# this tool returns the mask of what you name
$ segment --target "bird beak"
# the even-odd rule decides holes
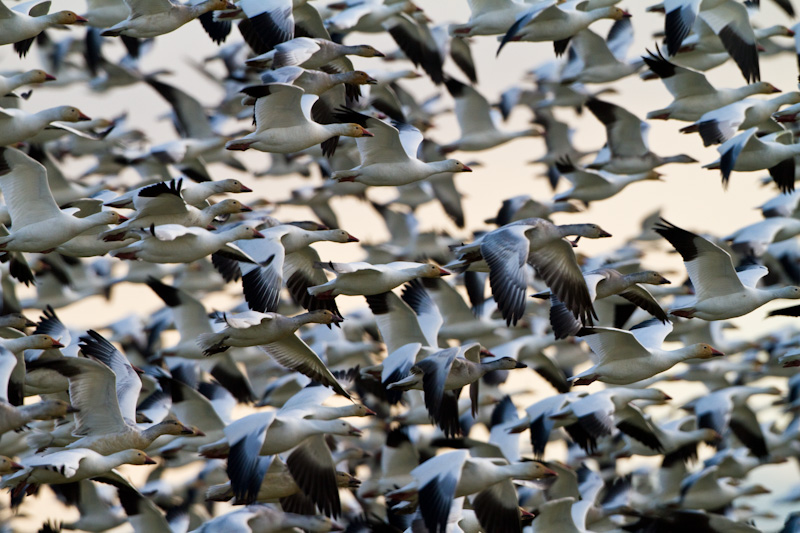
[[[363,136],[368,137],[374,137],[374,134],[365,129],[363,129]]]
[[[659,284],[671,284],[671,281],[667,279],[662,277],[660,281],[659,279]]]
[[[242,205],[240,212],[251,212],[254,210],[250,207],[245,205]]]
[[[726,355],[724,353],[720,351],[715,349],[712,346],[712,355],[717,356],[722,356]]]
[[[354,427],[349,431],[349,435],[352,436],[360,437],[361,436],[363,432],[359,429]]]
[[[16,462],[11,461],[9,464],[9,467],[13,470],[21,470],[25,468],[24,466]]]
[[[366,84],[373,85],[374,85],[378,83],[378,80],[368,76],[367,81],[366,79]]]
[[[515,368],[519,369],[520,368],[527,368],[527,365],[524,363],[517,361],[515,367]]]
[[[366,411],[366,414],[369,416],[377,416],[377,413],[367,407],[365,407]]]
[[[83,113],[81,112],[79,112],[79,121],[88,121],[92,120],[92,119]]]
[[[374,57],[385,57],[385,54],[376,50],[375,53]]]
[[[194,436],[202,437],[207,435],[197,427],[190,427],[184,426],[184,431],[182,431],[182,434],[190,434]]]
[[[359,239],[353,236],[348,233],[348,238],[347,242],[360,242]]]
[[[440,277],[441,276],[446,276],[451,274],[450,272],[441,268],[439,268]]]
[[[52,348],[62,348],[65,346],[57,340],[53,340],[52,344]]]
[[[469,166],[465,165],[464,164],[462,171],[463,172],[471,172],[473,171]]]
[[[124,222],[129,220],[128,217],[122,216],[124,215],[119,215],[119,222]]]
[[[662,395],[664,396],[664,400],[666,401],[673,400],[671,399],[673,398],[665,393]]]
[[[600,238],[612,237],[613,236],[609,233],[603,230],[601,230],[600,234]]]
[[[56,77],[47,73],[45,75],[45,81],[53,81],[57,79]]]
[[[243,193],[254,192],[250,188],[243,185],[241,187],[241,191],[239,191]]]
[[[145,460],[144,464],[151,465],[157,464],[157,462],[152,458],[148,456],[145,456]]]
[[[37,323],[30,320],[31,319],[26,318],[25,326],[28,327],[32,327],[37,326]]]
[[[254,230],[254,238],[265,238],[265,236],[261,233],[257,231]]]
[[[543,476],[544,478],[548,478],[557,477],[558,473],[550,469],[545,468]]]
[[[76,22],[79,23],[85,23],[89,20],[81,16],[76,15]]]
[[[631,18],[632,16],[632,14],[626,10],[622,13],[623,18]]]
[[[344,321],[344,318],[338,315],[334,314],[333,316],[332,323],[338,324]]]

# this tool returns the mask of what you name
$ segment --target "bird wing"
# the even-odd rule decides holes
[[[136,408],[142,386],[141,380],[136,372],[132,367],[126,356],[118,350],[100,334],[93,330],[87,330],[87,336],[80,337],[81,344],[79,346],[82,353],[104,364],[111,369],[115,376],[116,394],[120,412],[126,423],[133,425],[136,419]]]
[[[489,104],[485,97],[472,87],[462,83],[452,78],[447,78],[445,83],[448,90],[455,100],[455,111],[462,137],[473,134],[477,135],[497,130],[492,118]]]
[[[243,93],[256,98],[254,115],[257,131],[298,126],[309,122],[301,104],[302,98],[305,94],[303,89],[292,85],[276,83],[269,85],[250,87],[243,89]]]
[[[260,346],[261,348],[283,366],[307,376],[325,386],[330,387],[339,394],[349,399],[352,398],[339,383],[319,356],[302,340],[296,334],[291,334],[277,341]]]
[[[176,5],[169,0],[124,0],[131,12],[130,18],[134,18],[149,15],[163,14]]]
[[[673,64],[662,55],[661,51],[657,49],[655,54],[649,50],[647,56],[642,56],[647,65],[662,81],[676,101],[690,96],[711,95],[716,93],[716,89],[709,83],[704,74]]]
[[[581,340],[586,341],[595,356],[591,358],[598,364],[604,364],[612,361],[631,360],[650,357],[650,353],[631,332],[614,328],[594,327],[582,330]]]
[[[485,235],[480,244],[481,253],[490,270],[490,285],[496,302],[508,324],[516,323],[523,315],[525,311],[525,295],[527,288],[527,277],[525,269],[529,253],[530,244],[525,232],[527,228],[523,225],[510,225],[499,229]]]
[[[61,212],[56,203],[49,186],[45,167],[19,150],[6,147],[0,148],[0,184],[13,226],[20,228],[37,222],[61,216]]]
[[[737,293],[743,291],[743,285],[736,273],[730,255],[717,245],[698,235],[673,225],[662,218],[660,223],[655,226],[655,231],[667,240],[681,255],[693,286],[698,300]]]
[[[605,125],[609,147],[613,155],[633,157],[641,156],[649,152],[645,139],[647,124],[625,109],[619,106],[593,98],[587,101],[587,108]]]

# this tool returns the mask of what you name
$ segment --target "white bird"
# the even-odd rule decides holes
[[[124,0],[130,10],[128,18],[104,30],[100,35],[107,36],[118,36],[123,35],[142,39],[156,37],[173,31],[203,14],[215,10],[224,10],[232,7],[227,0],[205,0],[184,5],[168,0]]]
[[[432,264],[398,261],[386,264],[373,264],[365,262],[344,263],[322,262],[318,266],[336,273],[337,277],[323,284],[307,288],[310,294],[319,298],[332,298],[338,295],[363,295],[367,296],[387,292],[400,285],[418,277],[429,278],[438,278],[451,273]]]
[[[703,114],[695,123],[679,130],[684,133],[698,132],[701,136],[705,146],[726,142],[736,135],[737,130],[744,130],[755,127],[763,133],[780,132],[785,131],[772,116],[784,105],[800,103],[800,92],[792,91],[767,100],[761,100],[753,98],[740,99],[729,104]]]
[[[40,164],[19,150],[8,148],[0,148],[0,186],[7,204],[12,223],[12,231],[8,236],[0,237],[0,248],[10,251],[37,252],[49,251],[90,229],[96,226],[118,223],[126,219],[120,215],[110,211],[102,212],[83,218],[77,218],[65,211],[60,210],[54,199],[49,187],[45,168]]]
[[[648,66],[662,81],[673,97],[673,101],[668,107],[648,112],[647,118],[667,120],[696,121],[700,120],[703,115],[756,94],[768,94],[781,92],[775,86],[767,82],[755,82],[741,87],[730,89],[717,89],[713,87],[702,73],[673,64],[662,55],[661,51],[657,49],[655,54],[649,51],[647,56],[642,57]]]
[[[280,83],[270,85],[254,86],[241,89],[244,94],[256,98],[254,116],[256,131],[241,138],[228,141],[226,145],[227,150],[246,150],[251,148],[262,151],[277,153],[291,153],[303,150],[337,136],[362,137],[373,135],[361,126],[353,123],[339,124],[319,124],[311,119],[311,108],[318,98],[316,95],[307,95],[300,87]]]
[[[564,238],[571,235],[584,236],[588,238],[602,238],[612,236],[595,224],[580,224],[556,225],[544,219],[532,218],[511,223],[486,234],[471,244],[455,248],[459,261],[473,262],[483,258],[488,266],[492,292],[504,318],[508,324],[514,324],[525,314],[525,296],[527,285],[526,265],[531,264],[551,290],[576,317],[587,323],[594,314],[590,296],[570,243]]]
[[[490,106],[485,97],[472,87],[464,84],[448,76],[445,80],[446,87],[455,101],[455,111],[461,134],[460,138],[441,147],[443,153],[455,151],[481,151],[496,147],[517,138],[541,136],[540,130],[536,128],[529,128],[517,131],[505,131],[499,129],[492,118]]]
[[[497,53],[510,41],[553,41],[556,54],[560,55],[565,51],[570,39],[580,31],[587,28],[595,21],[607,18],[617,20],[630,16],[629,12],[614,6],[605,6],[592,9],[588,0],[572,0],[563,3],[559,3],[553,0],[548,0],[535,4],[519,17],[503,37]]]
[[[454,159],[424,163],[417,158],[418,149],[423,140],[422,132],[412,126],[396,122],[390,125],[378,119],[366,116],[345,108],[334,115],[337,120],[356,123],[368,129],[372,135],[367,138],[360,138],[356,140],[362,164],[352,169],[333,172],[332,178],[340,182],[355,182],[373,186],[396,186],[409,184],[445,172],[472,172],[469,167]]]
[[[13,75],[5,76],[0,75],[0,95],[8,96],[9,94],[13,94],[14,90],[25,85],[32,84],[38,84],[50,81],[55,80],[55,77],[39,69],[35,69]]]
[[[704,165],[704,168],[717,169],[721,171],[723,186],[727,186],[732,171],[755,171],[767,169],[774,182],[783,193],[788,193],[794,191],[795,175],[795,156],[800,154],[800,144],[794,143],[791,131],[784,130],[760,137],[756,134],[758,128],[753,127],[726,141],[717,148],[721,156],[717,161]]]
[[[373,47],[368,45],[357,45],[353,46],[340,44],[324,38],[299,37],[279,44],[271,51],[247,60],[246,64],[257,67],[264,67],[279,68],[285,66],[300,66],[306,69],[320,69],[330,63],[340,59],[347,55],[355,55],[363,57],[384,57],[384,55]]]
[[[87,121],[92,120],[76,108],[71,106],[59,106],[34,113],[30,113],[17,109],[6,109],[0,108],[0,146],[12,145],[34,136],[46,128],[50,127],[84,135],[84,134],[59,122],[72,122]]]
[[[647,137],[649,130],[649,125],[622,107],[607,102],[592,98],[586,104],[589,109],[605,126],[608,141],[609,159],[603,162],[599,157],[587,168],[597,168],[619,174],[631,174],[648,172],[659,166],[671,163],[693,163],[697,161],[685,154],[665,157],[660,156],[651,151],[648,146]]]
[[[675,249],[681,254],[695,293],[695,299],[692,303],[670,310],[670,314],[685,318],[700,318],[706,320],[723,320],[744,315],[777,298],[800,299],[800,287],[790,286],[762,289],[756,287],[758,281],[768,273],[767,268],[757,265],[750,266],[740,270],[735,270],[730,255],[717,245],[698,235],[678,227],[662,219],[662,223],[656,224],[655,231],[670,242]]]
[[[306,375],[333,389],[344,397],[350,397],[317,354],[310,349],[294,332],[304,325],[312,323],[329,324],[338,323],[344,320],[325,308],[291,317],[275,313],[262,313],[250,311],[236,315],[224,315],[223,320],[228,326],[218,333],[205,333],[198,336],[197,343],[206,355],[222,352],[234,347],[260,346],[282,365]]]
[[[230,255],[233,259],[255,262],[231,242],[243,239],[263,238],[252,223],[243,223],[215,232],[211,232],[204,228],[183,226],[176,224],[167,224],[138,230],[141,240],[125,247],[114,250],[109,255],[123,259],[134,260],[139,259],[154,263],[186,263],[198,260],[214,253],[222,253]]]
[[[651,377],[670,368],[683,361],[694,358],[707,359],[725,354],[706,344],[700,343],[673,350],[664,350],[660,347],[672,329],[672,323],[663,323],[656,319],[651,319],[636,326],[629,331],[615,328],[595,327],[585,328],[578,334],[592,349],[592,360],[595,364],[590,368],[568,379],[577,385],[587,385],[599,380],[608,383],[623,385],[637,382]]]
[[[60,11],[49,15],[50,2],[46,1],[20,5],[18,8],[10,9],[0,0],[0,46],[14,43],[15,51],[22,57],[26,55],[35,38],[47,28],[57,25],[69,25],[84,22],[88,21],[71,11]],[[21,10],[29,8],[26,13]]]

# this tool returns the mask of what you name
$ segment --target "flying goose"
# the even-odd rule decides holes
[[[352,123],[338,124],[321,124],[312,120],[311,109],[318,98],[316,95],[308,95],[299,87],[282,83],[275,83],[268,85],[245,87],[241,92],[255,98],[254,115],[256,131],[241,138],[231,140],[226,143],[227,150],[246,150],[251,148],[262,151],[277,153],[291,153],[303,150],[316,144],[320,144],[335,136],[364,137],[373,135],[360,125]],[[332,155],[331,151],[324,155]]]
[[[700,318],[706,320],[722,320],[742,316],[777,298],[800,299],[800,287],[790,286],[762,289],[756,287],[758,281],[768,273],[767,267],[754,265],[736,270],[729,254],[717,245],[698,235],[690,232],[661,219],[660,223],[656,224],[655,231],[667,240],[681,254],[695,293],[695,299],[692,303],[670,310],[670,314],[685,318]]]
[[[651,319],[634,327],[629,331],[615,328],[595,327],[584,328],[578,334],[592,349],[592,360],[595,364],[590,368],[568,379],[576,385],[587,385],[599,380],[608,383],[622,385],[634,383],[651,377],[670,368],[684,360],[696,358],[705,359],[725,355],[709,345],[701,343],[683,347],[675,350],[662,350],[661,345],[666,337],[672,330],[671,322],[663,323],[657,319]]]

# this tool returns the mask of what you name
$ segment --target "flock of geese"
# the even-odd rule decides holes
[[[469,0],[470,19],[460,24],[435,22],[412,0],[194,0],[87,0],[85,10],[51,12],[59,2],[0,0],[0,55],[15,71],[0,74],[0,487],[8,489],[3,530],[84,530],[241,532],[324,531],[539,533],[630,532],[756,532],[762,523],[783,523],[782,533],[800,532],[800,513],[778,514],[754,496],[776,491],[772,501],[800,502],[800,389],[798,329],[790,326],[730,335],[731,318],[771,321],[760,308],[776,300],[800,300],[800,191],[795,191],[800,94],[761,80],[760,60],[767,55],[800,56],[792,1],[668,0],[631,14],[614,0]],[[641,182],[669,180],[702,163],[727,185],[732,176],[771,188],[775,196],[760,207],[764,219],[722,237],[691,231],[679,214],[649,216],[630,241],[612,235],[636,222],[621,214],[601,228],[588,209]],[[542,147],[553,198],[513,196],[482,224],[465,207],[461,172],[501,178],[472,158],[511,142]],[[219,53],[194,67],[226,94],[211,108],[200,103],[210,98],[168,71],[143,71],[155,38],[201,24]],[[87,95],[122,89],[159,96],[169,105],[177,136],[157,145],[123,116],[99,119]],[[474,60],[473,47],[489,45],[536,68],[490,105],[477,81],[491,67]],[[113,299],[128,314],[116,322],[96,313],[73,325],[69,307],[98,295],[109,300],[123,283],[142,298],[157,297],[164,306],[146,314],[130,299]],[[648,127],[655,120],[681,122],[675,129],[719,150],[716,162],[649,146]],[[617,103],[616,81],[662,83],[674,100],[641,118]],[[341,197],[368,202],[391,236],[386,242],[360,242],[356,235],[372,228],[339,226]],[[606,131],[587,153],[570,142],[577,112]],[[631,51],[635,17],[658,20],[663,29],[649,48]],[[437,144],[432,126],[447,112],[442,102],[452,103],[461,135]],[[283,177],[313,176],[311,184],[278,201],[269,188]],[[716,88],[705,73],[727,62],[741,75],[738,87]],[[438,203],[456,231],[434,230],[420,211]],[[661,263],[659,250],[679,253],[685,270],[645,269]],[[86,103],[77,108],[47,85],[79,89]],[[409,86],[423,76],[439,95],[424,102]],[[250,166],[253,152],[270,153],[271,167],[258,174]],[[495,119],[527,114],[532,124],[517,131]],[[782,24],[757,28],[758,9],[771,9]],[[521,42],[549,43],[535,63]],[[800,316],[800,306],[772,307],[769,315]],[[83,174],[70,176],[77,160],[92,163]],[[759,470],[772,472],[772,483],[755,483]],[[41,507],[54,495],[67,507]],[[134,100],[115,103],[136,114]],[[776,84],[796,82],[794,69]],[[707,205],[725,203],[722,189]]]

